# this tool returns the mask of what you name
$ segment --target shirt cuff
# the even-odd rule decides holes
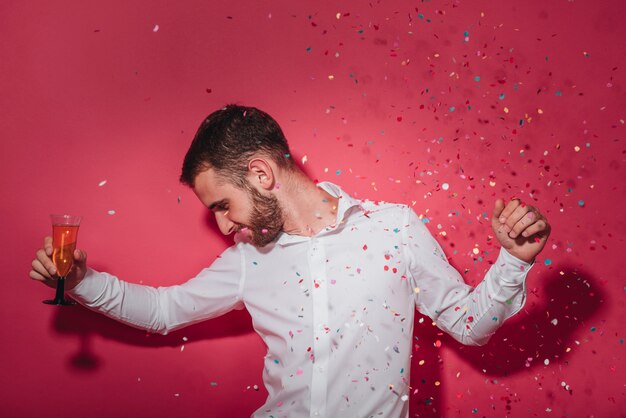
[[[94,301],[103,293],[106,282],[102,276],[102,274],[90,268],[88,268],[84,278],[73,289],[66,291],[70,296],[80,302],[85,303],[89,303]]]
[[[535,263],[529,263],[519,259],[508,252],[505,248],[501,247],[500,252],[495,264],[498,271],[498,276],[505,282],[513,284],[522,284],[528,272]]]

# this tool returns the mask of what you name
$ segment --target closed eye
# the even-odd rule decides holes
[[[221,200],[213,203],[208,206],[208,209],[214,212],[219,211],[227,211],[229,206],[227,199],[223,199]]]

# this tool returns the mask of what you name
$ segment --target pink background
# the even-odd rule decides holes
[[[44,236],[50,233],[48,213],[63,212],[83,214],[79,243],[89,254],[89,263],[129,281],[151,285],[173,285],[193,276],[228,245],[192,193],[177,182],[182,159],[201,119],[230,101],[260,107],[280,121],[297,158],[314,179],[335,181],[358,197],[412,204],[468,282],[476,285],[498,253],[488,240],[492,207],[495,198],[518,196],[542,209],[553,225],[553,235],[528,277],[528,305],[483,348],[462,347],[418,317],[412,375],[411,416],[566,417],[625,416],[624,324],[626,283],[621,260],[624,250],[624,154],[626,15],[622,1],[344,1],[340,2],[252,1],[1,1],[0,6],[0,182],[2,193],[2,267],[0,411],[6,417],[248,416],[266,399],[261,379],[263,348],[246,312],[238,312],[164,336],[148,335],[78,307],[58,308],[41,304],[54,291],[27,279],[31,261]]]

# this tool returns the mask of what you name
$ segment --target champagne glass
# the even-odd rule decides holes
[[[64,289],[65,279],[73,264],[74,254],[81,217],[72,215],[51,215],[52,226],[53,230],[53,249],[52,260],[56,267],[58,276],[55,299],[50,300],[46,300],[42,303],[53,305],[74,305],[75,302],[64,297]]]

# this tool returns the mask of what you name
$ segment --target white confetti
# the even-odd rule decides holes
[[[448,190],[449,188],[449,184],[447,183],[443,183],[442,185],[442,189],[444,190]]]
[[[160,25],[156,24],[153,29],[153,32],[158,32],[159,28],[159,26]]]
[[[102,180],[104,181],[99,182],[98,186],[100,187],[104,186],[107,182],[107,180]]]
[[[307,155],[304,155],[302,158],[302,164],[305,164],[306,163],[308,159]]]
[[[110,215],[115,215],[116,211],[114,210],[109,210],[107,213]]]

